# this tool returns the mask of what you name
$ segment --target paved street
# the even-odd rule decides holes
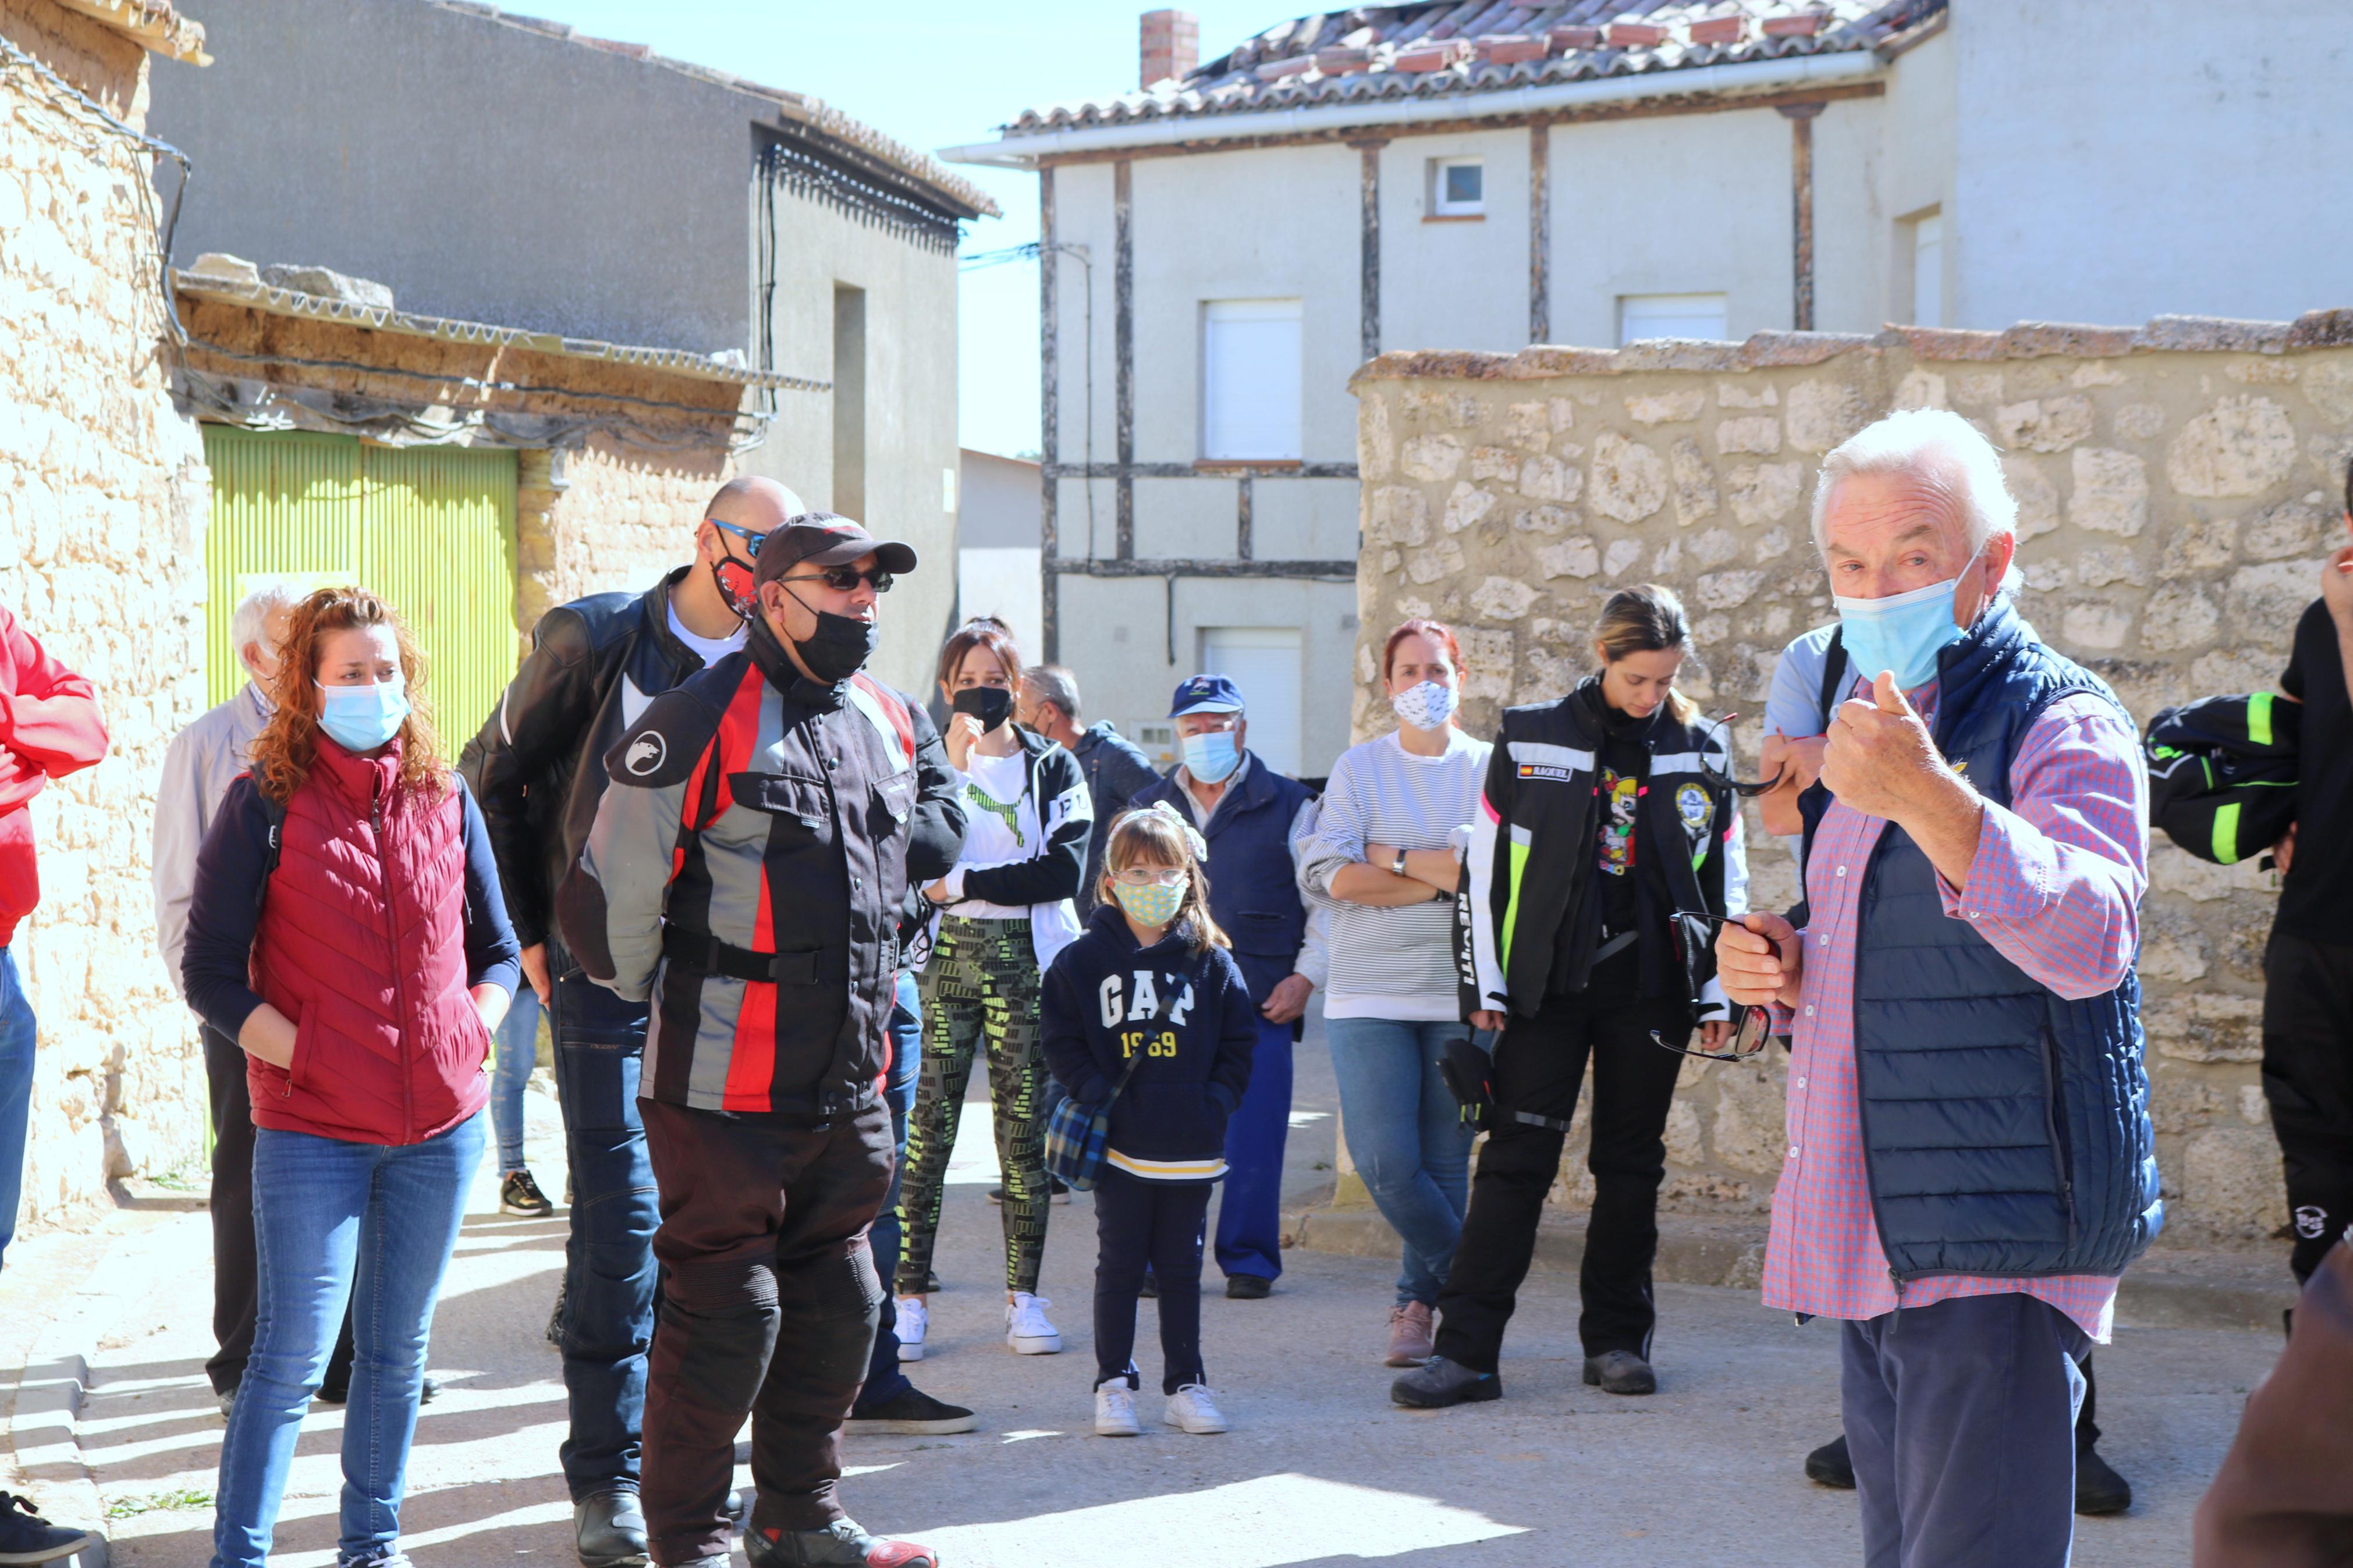
[[[1389,1406],[1377,1348],[1392,1265],[1293,1250],[1277,1295],[1263,1302],[1205,1302],[1208,1363],[1237,1429],[1224,1437],[1188,1437],[1157,1426],[1157,1394],[1143,1399],[1148,1436],[1117,1443],[1090,1436],[1088,1295],[1093,1241],[1087,1199],[1055,1212],[1043,1282],[1067,1344],[1060,1357],[1016,1358],[1001,1343],[990,1160],[973,1137],[951,1185],[931,1355],[915,1372],[922,1388],[979,1410],[983,1429],[965,1437],[853,1440],[846,1500],[860,1520],[937,1544],[954,1568],[1087,1568],[1124,1562],[1262,1568],[1377,1557],[1435,1564],[1839,1563],[1857,1556],[1852,1499],[1804,1482],[1798,1458],[1835,1429],[1835,1338],[1825,1325],[1799,1331],[1742,1291],[1662,1285],[1659,1396],[1615,1400],[1579,1384],[1572,1281],[1540,1274],[1513,1328],[1503,1405],[1414,1415]],[[554,1464],[565,1413],[556,1357],[542,1337],[562,1257],[563,1222],[500,1218],[487,1170],[442,1299],[431,1360],[446,1391],[422,1415],[405,1520],[419,1568],[571,1562],[568,1506]],[[205,1215],[184,1211],[124,1242],[139,1279],[97,1351],[79,1441],[105,1500],[117,1563],[144,1568],[192,1568],[206,1560],[220,1424],[200,1370],[209,1346]],[[2274,1344],[2258,1332],[2126,1330],[2101,1358],[2109,1450],[2143,1498],[2129,1517],[2082,1523],[2075,1562],[2142,1567],[2187,1562],[2187,1518]],[[284,1568],[332,1564],[341,1411],[319,1406],[305,1432],[280,1534]],[[1303,1055],[1293,1178],[1312,1185],[1331,1148],[1329,1067],[1313,1043]],[[533,1166],[553,1192],[562,1184],[553,1102],[533,1093]],[[1140,1339],[1148,1386],[1157,1374],[1148,1304]]]

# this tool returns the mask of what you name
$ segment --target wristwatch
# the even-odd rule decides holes
[[[1407,850],[1400,847],[1396,852],[1390,867],[1391,874],[1402,877],[1406,874],[1407,859]]]

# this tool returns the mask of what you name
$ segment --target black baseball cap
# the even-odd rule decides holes
[[[763,538],[754,560],[754,585],[781,578],[792,568],[804,566],[820,568],[849,564],[871,552],[877,555],[880,568],[895,575],[909,573],[917,566],[917,553],[905,542],[876,540],[855,520],[826,512],[808,512],[791,517]]]

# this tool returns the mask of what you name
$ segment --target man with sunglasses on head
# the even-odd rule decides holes
[[[693,558],[643,592],[595,594],[548,611],[533,629],[532,647],[496,710],[461,753],[459,767],[480,804],[528,981],[548,1010],[571,1177],[570,1227],[558,1333],[571,1415],[561,1459],[575,1510],[576,1547],[585,1568],[617,1568],[647,1562],[647,1537],[638,1500],[647,1354],[654,1320],[656,1198],[638,1104],[647,1008],[589,982],[553,926],[554,894],[577,855],[608,782],[602,757],[656,698],[744,645],[755,552],[763,538],[804,508],[791,490],[772,479],[743,476],[720,487],[693,531]]]
[[[557,902],[564,934],[589,977],[652,1014],[639,1100],[661,1208],[653,1250],[665,1268],[660,1327],[649,1363],[643,1499],[652,1558],[662,1568],[725,1568],[733,1518],[726,1501],[738,1434],[749,1415],[755,1496],[743,1540],[752,1568],[935,1568],[927,1549],[871,1537],[846,1515],[836,1495],[842,1426],[868,1369],[883,1294],[868,1237],[891,1180],[895,1137],[885,1095],[906,891],[946,874],[961,849],[965,824],[944,750],[913,702],[860,673],[878,637],[877,600],[916,555],[843,518],[814,512],[788,519],[759,546],[745,646],[651,704],[603,758],[609,784]]]

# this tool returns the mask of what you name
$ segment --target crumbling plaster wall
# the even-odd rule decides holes
[[[2140,330],[2023,326],[2000,333],[1896,328],[1876,337],[1765,333],[1742,344],[1657,343],[1609,352],[1534,347],[1514,354],[1392,353],[1358,372],[1363,521],[1354,733],[1361,741],[1394,724],[1374,676],[1381,639],[1404,616],[1435,614],[1461,631],[1469,667],[1463,723],[1490,734],[1503,705],[1556,699],[1588,669],[1590,625],[1611,589],[1651,579],[1676,588],[1692,614],[1698,644],[1682,686],[1712,712],[1738,710],[1737,751],[1753,767],[1774,658],[1788,638],[1833,613],[1807,521],[1820,457],[1881,412],[1921,405],[1956,409],[1999,444],[2021,514],[2021,608],[2045,637],[2110,680],[2138,720],[2194,695],[2274,688],[2327,550],[2342,541],[2336,520],[2353,441],[2353,312],[2318,312],[2290,325],[2163,317]],[[2253,1237],[2285,1221],[2278,1160],[2258,1086],[2261,953],[2275,894],[2269,874],[2196,861],[2160,837],[2152,848],[2141,962],[2160,1160],[2177,1240]],[[1779,1168],[1786,1057],[1757,1068],[1688,1062],[1667,1131],[1669,1205],[1692,1211],[1762,1212]],[[1786,908],[1797,891],[1791,857],[1750,816],[1750,857],[1757,907]],[[1581,1110],[1556,1200],[1589,1202]]]
[[[113,742],[106,761],[47,788],[32,804],[43,899],[13,943],[39,1025],[23,1215],[37,1220],[100,1195],[110,1175],[174,1164],[201,1148],[206,1089],[188,1016],[156,960],[149,865],[151,803],[168,737],[204,707],[202,540],[208,480],[195,424],[173,409],[158,353],[164,322],[146,153],[57,105],[54,93],[23,68],[0,71],[0,597],[50,652],[97,684]],[[133,127],[145,117],[147,56],[136,43],[45,0],[0,0],[0,33]]]

